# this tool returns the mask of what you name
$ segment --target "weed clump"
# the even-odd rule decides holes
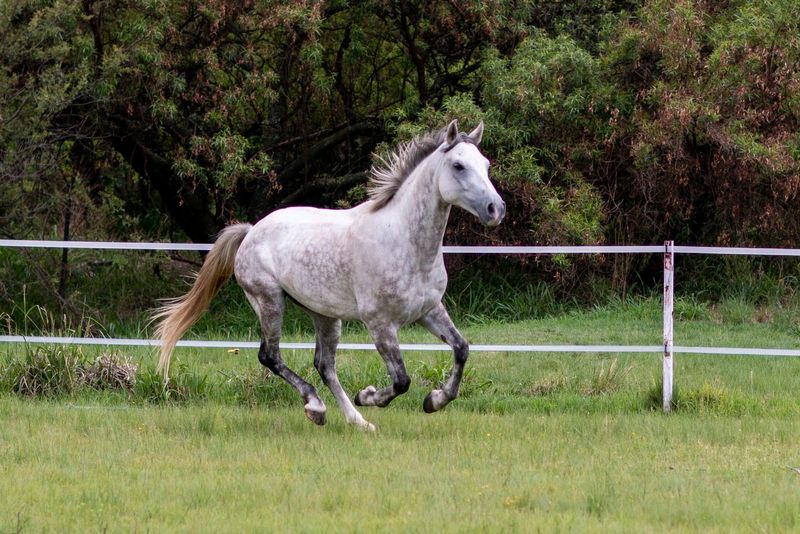
[[[256,369],[255,371],[249,372],[219,372],[226,379],[223,386],[227,394],[239,404],[252,407],[263,403],[272,397],[276,388],[270,386],[270,379],[272,375],[267,369]]]
[[[443,357],[438,359],[435,363],[430,364],[423,362],[416,368],[413,374],[416,382],[425,387],[438,387],[446,381],[449,376],[453,364],[450,358]],[[478,391],[493,385],[491,380],[480,381],[474,367],[466,367],[463,373],[459,391],[459,397],[466,397]]]
[[[81,387],[86,386],[99,390],[118,390],[131,391],[136,381],[137,365],[115,353],[102,355],[92,362],[88,362],[80,349],[75,347],[55,346],[27,349],[21,358],[10,359],[0,370],[0,386],[3,390],[10,391],[25,397],[45,397],[50,398],[69,395]]]
[[[540,397],[566,392],[570,392],[588,396],[609,395],[621,389],[628,375],[633,369],[633,365],[620,366],[617,358],[613,358],[607,366],[602,362],[593,375],[586,380],[580,380],[563,375],[556,375],[548,376],[527,388],[524,392],[527,396]]]
[[[679,390],[674,387],[671,405],[672,412],[721,415],[726,416],[740,414],[748,410],[747,402],[741,397],[730,392],[724,385],[714,382],[704,381],[700,386]],[[654,380],[646,395],[646,406],[652,410],[662,410],[662,380]],[[755,406],[750,406],[751,409],[756,409]]]
[[[618,359],[614,358],[606,369],[605,364],[601,364],[584,389],[584,393],[588,395],[607,395],[615,392],[621,388],[626,378],[632,369],[631,365],[620,367],[618,364]]]
[[[211,391],[211,384],[207,376],[189,368],[182,364],[178,364],[175,374],[165,382],[161,373],[152,368],[147,368],[139,372],[134,390],[136,397],[150,403],[159,404],[175,402],[186,402],[190,400],[199,400],[208,398]]]
[[[738,408],[736,400],[723,385],[704,381],[702,385],[685,391],[677,401],[677,409],[682,411],[691,412],[714,413],[722,415],[730,415],[737,412]]]
[[[78,378],[89,387],[99,390],[118,390],[131,391],[135,385],[138,366],[114,353],[110,354],[103,354],[90,364],[80,365],[77,370]]]
[[[34,350],[26,350],[23,358],[12,360],[3,368],[0,374],[5,389],[9,389],[19,395],[29,397],[52,397],[71,394],[79,384],[78,371],[81,356],[79,352],[73,348],[57,346],[52,348],[38,347]]]
[[[559,375],[555,376],[548,376],[536,383],[526,389],[524,393],[529,396],[538,397],[548,396],[569,390],[571,386],[570,379],[564,375]]]

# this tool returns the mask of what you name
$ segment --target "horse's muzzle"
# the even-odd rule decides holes
[[[480,217],[482,223],[488,227],[497,227],[502,221],[506,212],[505,202],[498,197],[496,201],[488,203],[485,209],[485,214]]]

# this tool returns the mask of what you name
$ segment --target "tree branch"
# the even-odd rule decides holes
[[[320,191],[331,190],[335,190],[344,188],[348,189],[367,181],[368,177],[365,172],[359,172],[333,178],[322,178],[305,184],[283,199],[278,206],[279,208],[286,207],[297,204],[301,200],[311,195]]]

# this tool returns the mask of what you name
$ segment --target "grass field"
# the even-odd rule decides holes
[[[800,529],[800,474],[790,468],[800,466],[800,360],[791,358],[678,356],[676,363],[677,404],[671,416],[657,411],[660,356],[653,354],[472,354],[463,397],[435,415],[421,413],[422,398],[449,366],[449,356],[410,352],[405,359],[414,380],[411,391],[387,408],[362,411],[380,430],[372,435],[346,426],[328,391],[318,388],[329,408],[327,426],[316,427],[304,418],[301,403],[285,384],[259,370],[254,351],[182,350],[177,352],[176,380],[185,390],[168,402],[148,400],[145,375],[131,392],[97,391],[84,388],[32,400],[3,389],[0,399],[0,532],[85,531],[422,531],[791,531]],[[642,300],[546,319],[509,324],[473,324],[463,329],[472,343],[660,343],[660,314],[656,300]],[[676,307],[676,344],[797,348],[800,343],[795,312],[728,303],[712,309],[686,300]],[[388,381],[376,354],[344,351],[339,358],[340,377],[351,394],[368,383]],[[308,351],[289,351],[285,355],[291,366],[318,385]],[[6,371],[27,352],[22,346],[0,348],[0,362]],[[153,356],[149,351],[131,351],[121,355],[151,369]],[[422,331],[406,330],[401,341],[430,341]],[[366,341],[363,331],[350,328],[347,341]],[[83,349],[79,357],[92,361],[100,349]]]

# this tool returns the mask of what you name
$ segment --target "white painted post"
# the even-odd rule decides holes
[[[670,413],[673,394],[673,325],[674,281],[674,241],[665,241],[664,264],[663,320],[663,339],[664,343],[663,364],[663,375],[662,406],[665,413]]]

